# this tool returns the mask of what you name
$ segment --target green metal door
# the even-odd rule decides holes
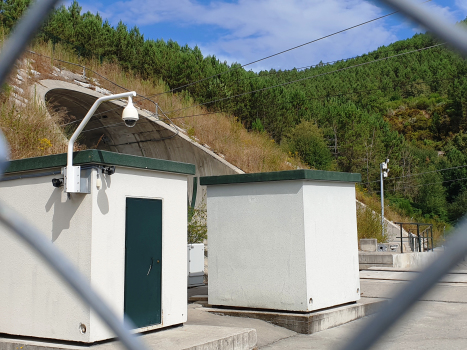
[[[126,205],[125,272],[124,301],[124,314],[131,319],[138,329],[139,328],[161,323],[161,277],[162,255],[162,200],[134,198],[126,198]]]

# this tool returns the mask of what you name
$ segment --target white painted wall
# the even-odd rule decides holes
[[[162,220],[162,324],[138,330],[141,331],[164,327],[185,322],[187,317],[186,236],[187,210],[186,206],[187,176],[132,168],[117,167],[117,172],[111,176],[105,176],[100,191],[95,187],[96,171],[92,174],[92,194],[73,194],[71,201],[66,201],[62,190],[52,187],[51,180],[54,176],[0,182],[0,198],[25,216],[60,248],[90,280],[92,285],[106,300],[116,313],[123,318],[124,296],[125,228],[125,209],[126,197],[163,199]],[[0,232],[0,332],[12,334],[87,342],[93,342],[113,337],[95,313],[85,306],[46,268],[40,260],[26,250],[1,227]],[[87,326],[87,334],[81,334],[78,328],[81,322]]]
[[[4,333],[39,337],[56,338],[64,337],[78,341],[88,341],[88,334],[82,335],[78,329],[80,322],[89,325],[90,318],[89,307],[82,305],[68,287],[64,287],[62,283],[46,265],[2,225],[0,229],[0,332]],[[51,180],[54,176],[0,182],[0,199],[14,209],[36,227],[66,255],[86,278],[90,280],[91,272],[90,258],[91,254],[91,197],[83,195],[74,196],[69,202],[62,190],[52,187]]]
[[[209,294],[209,304],[295,311],[310,311],[359,300],[358,253],[356,223],[355,191],[354,184],[296,180],[208,186]]]
[[[359,265],[355,191],[355,183],[303,181],[303,199],[304,203],[307,289],[307,298],[314,301],[308,305],[308,311],[319,309],[355,301],[360,299]]]
[[[204,250],[204,244],[202,243],[187,244],[187,276],[188,278],[187,282],[189,287],[204,285],[204,263],[205,259]]]
[[[208,257],[209,275],[209,304],[289,310],[303,310],[306,297],[305,247],[302,193],[302,181],[287,181],[212,186],[208,186],[208,231],[209,253]]]

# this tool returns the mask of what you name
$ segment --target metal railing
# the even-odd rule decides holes
[[[411,249],[414,253],[416,251],[421,252],[430,250],[434,251],[433,226],[432,224],[424,223],[411,223],[393,222],[400,226],[400,237],[395,237],[400,239],[401,249],[401,253],[404,253],[403,246],[403,240],[407,239]],[[403,236],[403,225],[410,226],[416,226],[416,235],[412,233],[410,229],[406,230],[408,233],[408,237]],[[424,230],[420,231],[421,226],[427,226]]]
[[[447,243],[445,252],[424,270],[381,309],[374,319],[358,332],[342,349],[346,350],[368,349],[373,345],[407,312],[446,274],[464,258],[467,252],[467,220],[464,219],[453,233]],[[447,23],[420,6],[408,0],[382,0],[417,22],[439,38],[448,43],[467,59],[467,31],[459,26],[454,26]]]

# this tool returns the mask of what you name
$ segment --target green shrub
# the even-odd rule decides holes
[[[259,118],[255,118],[257,119],[253,121],[252,126],[252,130],[257,132],[261,133],[265,132],[264,126]]]
[[[302,120],[303,121],[294,128],[284,137],[283,146],[291,155],[297,155],[312,168],[323,170],[329,170],[332,166],[333,158],[328,146],[325,141],[321,130],[320,130],[315,122]]]
[[[367,238],[376,238],[378,242],[387,242],[388,239],[386,231],[386,224],[384,228],[384,233],[382,232],[381,223],[381,216],[367,206],[360,206],[360,204],[357,208],[357,225],[358,239]]]
[[[197,208],[193,208],[190,206],[188,206],[188,217],[187,236],[187,240],[188,244],[203,243],[206,238],[207,240],[207,215],[206,204],[202,204]]]

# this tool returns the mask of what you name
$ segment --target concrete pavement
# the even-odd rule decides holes
[[[262,350],[289,349],[293,350],[310,349],[339,349],[367,323],[372,321],[372,316],[366,317],[329,329],[309,335],[300,334],[258,319],[240,317],[224,316],[212,313],[198,304],[189,304],[188,309],[188,321],[185,326],[169,330],[173,334],[169,339],[164,331],[151,333],[143,338],[150,349],[236,350],[242,348],[251,348],[256,340],[256,347]],[[445,282],[439,284],[422,299],[374,348],[378,350],[445,349],[467,349],[467,283],[461,282],[467,278],[466,266],[462,269],[455,271],[444,279]],[[366,270],[361,273],[361,285],[362,298],[368,300],[383,298],[390,298],[412,278],[417,274],[413,272],[384,270],[386,272]],[[0,350],[15,350],[21,347],[25,350],[44,350],[45,348],[39,344],[27,341],[3,343],[0,339]],[[122,349],[118,344],[95,344],[91,349]],[[188,289],[188,295],[207,294],[207,286]],[[60,346],[53,344],[47,348],[72,349],[83,349],[87,346]]]
[[[467,349],[467,305],[441,302],[420,302],[414,310],[394,327],[373,349],[389,350],[430,349]],[[308,336],[304,335],[299,335],[270,344],[261,348],[270,350],[277,349],[339,349],[357,332],[368,322],[371,322],[372,316]]]
[[[387,335],[383,337],[374,349],[402,349],[406,350],[415,349],[467,349],[467,282],[467,271],[463,268],[445,277],[444,282],[439,284],[422,299]],[[279,349],[340,349],[359,329],[372,320],[372,316],[367,317],[333,328],[309,335],[299,334],[260,320],[245,318],[213,315],[195,304],[191,304],[188,315],[189,324],[204,324],[248,328],[255,328],[257,332],[257,343],[258,349],[272,350]],[[384,274],[379,271],[364,270],[361,274],[361,284],[362,298],[390,298],[411,279],[417,274],[413,272],[386,270]],[[200,293],[193,291],[195,295]],[[379,280],[378,276],[384,277]]]

